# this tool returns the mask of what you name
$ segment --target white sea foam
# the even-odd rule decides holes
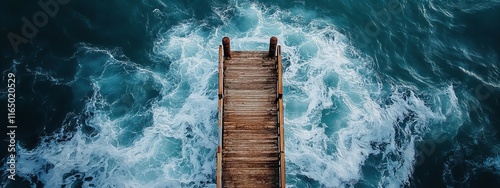
[[[410,85],[383,83],[372,66],[373,60],[354,49],[348,39],[337,31],[335,25],[325,18],[311,19],[312,12],[301,10],[288,11],[256,4],[243,3],[214,8],[216,15],[225,24],[206,31],[202,29],[209,26],[204,20],[189,20],[159,34],[151,55],[152,60],[169,68],[163,69],[150,69],[121,58],[115,58],[118,52],[82,45],[80,74],[90,71],[87,75],[95,93],[88,100],[84,114],[88,116],[84,124],[95,129],[96,134],[88,134],[81,125],[68,141],[56,142],[57,138],[69,134],[63,131],[43,141],[41,145],[30,152],[21,148],[19,174],[25,177],[35,175],[48,187],[59,187],[64,184],[74,184],[80,179],[85,187],[194,187],[213,186],[215,175],[215,156],[217,143],[216,108],[217,48],[223,36],[231,36],[233,50],[266,50],[270,36],[275,35],[280,39],[284,56],[284,64],[287,187],[298,187],[318,185],[322,187],[339,187],[353,185],[363,180],[368,181],[368,172],[363,172],[363,166],[368,162],[378,170],[369,184],[384,187],[399,187],[410,180],[417,151],[414,146],[433,125],[446,127],[447,116],[453,115],[458,107],[453,87],[440,88],[435,96],[424,99],[419,94],[427,91],[418,91]],[[146,91],[158,91],[158,97],[146,98]],[[428,106],[433,102],[446,106],[442,108]],[[127,92],[133,96],[126,97]]]

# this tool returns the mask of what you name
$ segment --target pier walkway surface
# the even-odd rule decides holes
[[[217,157],[217,187],[285,187],[284,143],[282,85],[282,75],[281,50],[275,37],[271,38],[269,51],[230,51],[229,38],[225,37],[219,49],[219,143]]]

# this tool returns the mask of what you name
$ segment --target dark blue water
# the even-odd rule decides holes
[[[2,187],[213,187],[215,183],[215,157],[217,142],[217,48],[223,36],[232,37],[232,48],[236,50],[266,50],[270,36],[277,36],[284,52],[284,79],[287,187],[498,187],[500,183],[500,55],[500,0],[416,1],[400,1],[388,0],[373,2],[351,1],[274,1],[268,2],[248,1],[125,1],[69,0],[67,4],[57,3],[58,10],[44,22],[43,17],[32,18],[44,9],[35,1],[5,0],[0,8],[1,44],[0,69],[2,73],[1,106],[7,106],[7,75],[11,72],[16,74],[16,130],[17,146],[16,181],[8,180],[6,123],[2,118]],[[28,22],[38,24],[30,37],[23,34],[24,16]],[[15,44],[10,33],[24,38],[23,43]],[[7,114],[7,108],[0,108],[1,114]]]

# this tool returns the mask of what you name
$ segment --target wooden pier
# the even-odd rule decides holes
[[[229,38],[223,37],[223,45],[219,46],[219,112],[218,122],[219,130],[219,143],[217,155],[217,187],[253,187],[266,188],[285,187],[284,129],[283,122],[282,76],[281,50],[276,37],[271,37],[269,51],[231,51]]]

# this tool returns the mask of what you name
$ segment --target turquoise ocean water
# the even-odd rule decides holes
[[[278,37],[283,53],[287,187],[498,187],[500,183],[500,43],[500,0],[408,0],[356,1],[352,0],[292,1],[208,1],[128,0],[90,1],[72,0],[58,6],[58,10],[27,43],[19,45],[16,53],[8,37],[9,32],[21,35],[25,16],[29,21],[35,13],[44,10],[34,1],[6,0],[0,9],[1,46],[0,69],[2,73],[1,102],[6,105],[6,77],[9,72],[16,73],[18,134],[16,181],[7,179],[7,138],[2,140],[2,187],[215,187],[215,156],[218,142],[217,117],[217,50],[223,36],[232,37],[232,50],[267,50],[270,36]]]

